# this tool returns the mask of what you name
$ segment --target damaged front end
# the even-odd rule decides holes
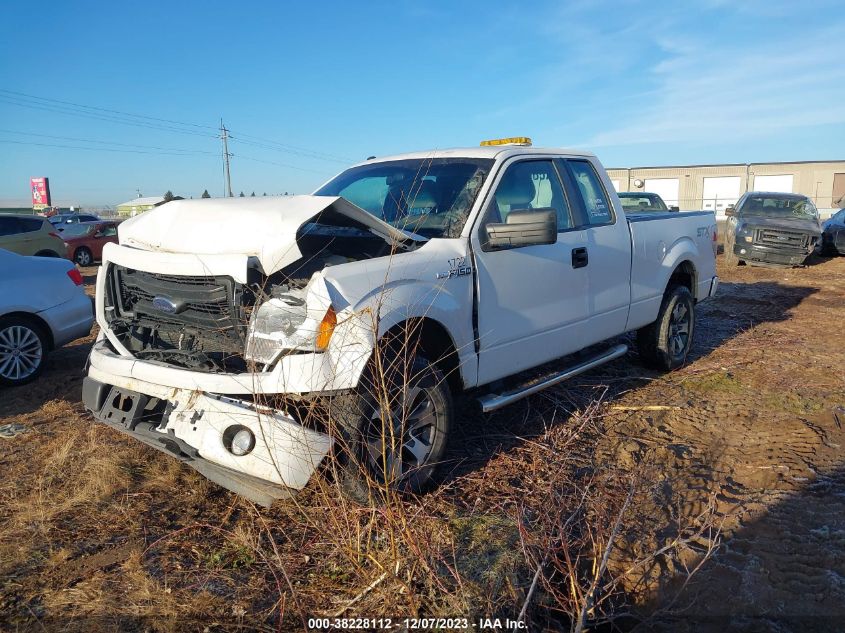
[[[190,231],[198,206],[191,204],[168,210],[169,203],[121,229],[121,244],[106,247],[97,283],[97,317],[103,333],[92,349],[83,397],[86,406],[99,420],[180,459],[222,485],[262,504],[303,487],[332,446],[325,430],[301,417],[290,403],[353,387],[372,348],[362,329],[356,331],[349,302],[325,281],[324,269],[416,248],[421,241],[381,222],[342,199],[301,195],[299,200],[263,200],[235,206],[224,200],[205,206],[204,222],[219,222],[211,233],[205,223],[194,228],[208,237],[201,252],[175,252],[173,233]],[[251,242],[245,239],[251,224],[253,230]],[[219,223],[232,223],[230,231]]]
[[[103,318],[113,340],[136,358],[191,370],[222,373],[266,371],[284,354],[324,352],[337,321],[337,309],[320,273],[328,267],[389,255],[393,252],[415,248],[415,237],[387,225],[343,200],[308,196],[329,205],[296,228],[287,224],[293,235],[277,236],[271,242],[263,235],[246,254],[247,260],[242,280],[219,274],[181,274],[175,271],[144,269],[113,263],[105,265]],[[162,238],[131,229],[125,239],[121,233],[121,242],[144,245],[160,253]],[[214,261],[210,253],[205,259],[209,273]],[[169,230],[188,230],[169,223]]]

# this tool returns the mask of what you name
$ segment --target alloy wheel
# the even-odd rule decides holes
[[[87,266],[91,264],[93,259],[91,255],[88,250],[84,249],[80,249],[76,254],[76,262],[81,266]]]
[[[671,313],[669,325],[669,350],[672,356],[677,356],[683,353],[689,343],[691,319],[691,312],[685,304],[679,302],[674,308]]]
[[[23,325],[11,325],[0,330],[0,377],[15,382],[28,378],[38,371],[43,355],[43,348],[39,336],[31,329]]]
[[[371,469],[394,487],[399,487],[416,471],[426,465],[434,447],[437,430],[437,414],[431,395],[425,387],[411,384],[405,387],[392,406],[392,410],[385,415],[382,407],[376,406],[371,416],[365,434],[367,457]]]

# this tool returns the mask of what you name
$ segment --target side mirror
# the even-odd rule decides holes
[[[737,214],[734,205],[729,205],[725,210],[724,212],[725,216],[730,217],[736,217]]]
[[[679,206],[670,206],[669,209],[672,212],[679,212]]]
[[[495,250],[515,248],[536,245],[554,244],[557,240],[557,212],[553,209],[525,209],[523,210],[514,210],[507,214],[506,223],[487,224],[485,228],[487,236],[486,250]]]
[[[92,237],[96,239],[100,239],[104,237],[104,235],[102,231],[98,230],[93,233]]]

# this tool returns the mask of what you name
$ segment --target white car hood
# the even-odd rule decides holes
[[[266,274],[279,270],[301,258],[296,242],[297,230],[322,212],[331,210],[349,219],[351,226],[369,230],[392,244],[417,237],[393,227],[340,197],[300,195],[299,196],[184,200],[172,201],[121,223],[118,228],[119,244],[143,250],[173,253],[188,253],[200,255],[235,254],[257,258]]]

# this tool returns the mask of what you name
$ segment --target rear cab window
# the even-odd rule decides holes
[[[558,159],[558,163],[564,167],[566,171],[570,188],[574,190],[573,194],[580,203],[583,213],[583,224],[590,227],[615,224],[616,219],[608,195],[593,165],[588,160],[574,159]]]

